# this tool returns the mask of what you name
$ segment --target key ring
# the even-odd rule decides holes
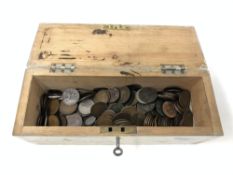
[[[121,156],[123,154],[123,150],[124,149],[120,148],[120,137],[116,137],[116,147],[113,151],[114,155],[117,156]]]

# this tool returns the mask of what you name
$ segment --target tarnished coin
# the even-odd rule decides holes
[[[138,111],[145,113],[152,111],[155,107],[155,103],[151,103],[147,104],[137,103],[137,105],[136,106]]]
[[[73,105],[67,105],[62,101],[61,101],[59,109],[60,113],[66,115],[71,114],[75,112],[77,108],[77,104],[76,103]]]
[[[59,118],[60,120],[61,126],[67,126],[67,120],[65,116],[63,115],[62,114]]]
[[[155,101],[157,97],[157,93],[156,89],[149,87],[144,87],[137,91],[136,96],[136,97],[138,101],[139,102],[143,104],[151,103]]]
[[[114,87],[115,88],[109,88],[108,90],[110,95],[110,99],[109,102],[112,103],[113,103],[119,100],[120,96],[120,90],[118,88]]]
[[[92,106],[91,111],[91,115],[95,116],[97,119],[107,108],[107,107],[106,103],[101,102],[97,102],[99,103],[96,103]]]
[[[151,113],[147,113],[146,117],[145,117],[143,125],[146,126],[154,126],[154,117]]]
[[[137,84],[130,84],[132,85],[128,85],[128,88],[132,91],[137,91],[142,88],[141,85]]]
[[[174,93],[180,93],[182,90],[182,88],[174,86],[172,87],[168,87],[164,88],[164,91]]]
[[[175,118],[177,114],[175,108],[174,103],[170,101],[165,101],[162,106],[163,113],[169,118]]]
[[[114,103],[110,105],[109,108],[110,109],[114,111],[116,113],[120,112],[124,106],[123,105],[122,103]]]
[[[127,102],[129,99],[131,95],[130,89],[126,86],[122,87],[120,89],[120,97],[119,102],[123,104]]]
[[[193,121],[194,123],[193,119],[193,115],[192,111],[188,110],[184,112],[182,122],[181,120],[181,125],[184,126],[193,126]]]
[[[86,117],[84,122],[86,126],[91,126],[95,124],[96,119],[97,118],[93,116],[89,116],[87,117]]]
[[[49,102],[49,111],[50,115],[56,114],[59,108],[59,100],[57,99],[50,99]]]
[[[114,116],[113,121],[114,124],[120,126],[132,125],[131,116],[127,113],[123,112],[119,112],[121,113],[118,113]]]
[[[136,119],[136,125],[139,126],[143,126],[143,123],[145,118],[145,114],[141,112],[139,112],[135,113],[132,117],[133,119],[133,123]]]
[[[63,102],[67,105],[73,105],[77,103],[79,101],[80,95],[78,91],[79,90],[77,90],[73,88],[67,88],[69,89],[65,89],[63,92],[62,97]]]
[[[58,117],[59,116],[53,115],[49,115],[48,118],[48,126],[59,126],[60,125],[60,121]]]
[[[99,126],[111,126],[112,124],[113,117],[115,114],[115,112],[111,110],[106,110],[106,111],[102,113],[96,121],[96,125]]]
[[[181,106],[181,107],[185,108],[185,109],[189,107],[191,98],[191,95],[189,91],[185,90],[180,93],[179,94],[179,103]]]
[[[133,106],[137,104],[136,93],[136,91],[131,91],[131,94],[129,100],[128,100],[126,104],[125,102],[125,106]]]
[[[178,97],[176,93],[168,92],[161,92],[163,93],[159,93],[158,96],[159,97],[164,99],[165,100],[176,100]]]
[[[90,114],[91,113],[91,109],[94,104],[93,100],[89,99],[87,99],[79,103],[78,110],[83,116],[86,116]]]
[[[48,98],[53,99],[60,99],[62,95],[62,91],[58,90],[54,90],[52,89],[48,91]]]
[[[155,103],[156,112],[161,116],[164,116],[163,109],[162,111],[162,106],[164,102],[164,100],[160,98],[158,98]]]
[[[108,103],[110,99],[110,95],[108,90],[104,89],[100,90],[95,94],[95,95],[93,99],[93,100],[95,103],[102,102],[107,104]]]
[[[82,122],[82,118],[79,113],[73,113],[75,114],[67,115],[66,117],[67,121],[67,125],[70,126],[82,126],[83,120]]]
[[[121,112],[123,112],[127,113],[131,116],[131,120],[133,124],[136,124],[137,122],[137,118],[135,116],[138,112],[136,106],[124,106],[126,107],[122,108]]]

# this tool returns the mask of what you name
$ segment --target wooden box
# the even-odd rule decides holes
[[[24,78],[13,134],[33,142],[48,144],[115,144],[116,137],[121,137],[121,144],[145,144],[168,143],[195,143],[209,139],[214,137],[223,135],[222,129],[209,74],[195,31],[194,27],[156,26],[142,26],[104,25],[56,24],[41,24],[38,29]],[[191,91],[192,109],[194,116],[194,127],[146,127],[140,126],[136,127],[125,127],[124,132],[118,127],[113,127],[111,132],[105,126],[59,127],[42,127],[36,126],[36,122],[40,108],[39,103],[41,94],[46,90],[51,89],[63,89],[69,87],[91,88],[104,86],[108,87],[126,85],[136,83],[161,89],[168,86],[179,86],[187,89]]]

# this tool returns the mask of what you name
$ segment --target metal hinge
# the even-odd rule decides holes
[[[52,64],[50,67],[50,72],[54,72],[54,73],[58,72],[69,73],[74,72],[74,71],[76,68],[75,64]]]
[[[160,65],[161,71],[162,73],[167,74],[183,74],[187,71],[187,67],[184,66],[186,65],[181,64],[177,65],[175,64],[169,65],[171,64],[162,64]]]
[[[104,25],[103,28],[109,30],[128,30],[130,27],[126,25],[119,25],[121,24],[117,25],[113,25],[109,24],[110,25]]]

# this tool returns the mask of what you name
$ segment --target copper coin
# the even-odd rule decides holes
[[[138,112],[132,116],[134,122],[136,119],[136,125],[141,126],[142,126],[145,118],[145,114],[141,112]]]
[[[123,106],[123,104],[119,103],[114,103],[110,105],[109,108],[110,109],[114,111],[116,113],[120,112],[122,110]]]
[[[181,107],[185,108],[185,109],[189,107],[191,98],[191,95],[189,91],[185,90],[180,93],[179,94],[179,103],[181,106]]]
[[[99,103],[96,103],[92,106],[91,111],[91,115],[95,116],[97,119],[107,108],[107,107],[106,103],[101,102],[97,102]]]
[[[75,112],[77,108],[77,104],[71,105],[67,105],[62,101],[61,101],[59,109],[60,113],[66,115],[71,114]]]
[[[59,126],[60,124],[60,122],[58,116],[54,115],[49,115],[48,118],[48,126]]]
[[[106,111],[102,113],[96,121],[96,125],[101,126],[108,126],[112,125],[113,116],[115,115],[115,112],[111,110],[106,110]]]
[[[139,102],[143,104],[151,103],[151,102],[155,101],[157,97],[157,93],[156,89],[149,87],[145,87],[137,91],[136,96],[136,97],[138,101]]]
[[[110,95],[108,91],[109,90],[103,89],[101,90],[99,90],[95,95],[93,99],[93,100],[95,103],[102,102],[107,104],[108,103],[110,99]]]
[[[79,103],[78,109],[80,113],[84,116],[86,116],[90,114],[91,113],[91,109],[94,104],[93,100],[89,99],[87,99]]]
[[[151,103],[147,104],[137,103],[136,107],[137,105],[137,110],[142,112],[145,113],[152,111],[155,107],[155,103]]]
[[[131,125],[132,121],[131,123],[131,116],[127,113],[123,112],[119,112],[121,113],[118,113],[114,116],[113,121],[114,124],[117,125],[125,125],[123,126],[127,125]]]
[[[120,89],[120,97],[119,102],[123,104],[127,102],[129,99],[131,94],[130,89],[126,86],[122,87]]]
[[[110,95],[110,99],[109,102],[112,103],[113,103],[119,100],[120,96],[120,90],[118,88],[114,87],[115,88],[109,88],[108,90]]]
[[[79,90],[77,90],[73,88],[68,88],[64,90],[62,95],[62,99],[65,104],[68,105],[73,105],[77,103],[79,101],[80,95],[78,91]]]
[[[66,117],[67,121],[67,125],[70,126],[82,126],[82,122],[83,123],[81,115],[78,113],[73,113],[75,114],[67,115]]]
[[[174,106],[174,103],[170,101],[165,101],[162,106],[163,113],[168,117],[171,118],[175,118],[177,114]]]
[[[49,102],[49,112],[51,115],[56,114],[59,108],[59,100],[57,99],[50,99]]]
[[[127,113],[131,116],[131,120],[133,124],[136,124],[137,122],[137,118],[135,116],[138,112],[136,106],[126,106],[122,108],[121,112],[123,112]]]
[[[90,126],[94,125],[95,121],[96,121],[96,117],[92,116],[88,116],[85,120],[85,122],[84,122],[86,126]]]

